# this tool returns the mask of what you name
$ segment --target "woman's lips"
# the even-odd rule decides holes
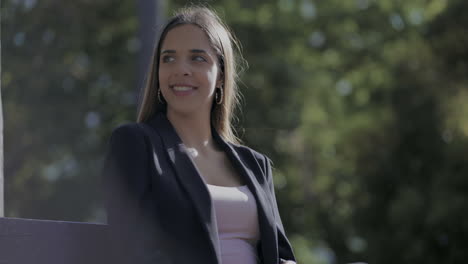
[[[171,89],[176,96],[187,96],[193,93],[197,88],[193,86],[183,85],[174,85],[170,87],[172,88]]]
[[[174,84],[169,86],[169,87],[176,96],[185,96],[190,95],[198,88],[190,84],[186,84],[182,83],[180,84]]]

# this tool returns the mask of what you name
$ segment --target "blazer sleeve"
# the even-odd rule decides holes
[[[151,183],[150,177],[149,147],[145,142],[144,135],[136,124],[128,124],[116,128],[111,135],[108,150],[103,169],[103,184],[107,214],[107,221],[109,233],[109,244],[111,263],[128,264],[154,263],[158,256],[151,237],[156,235],[153,228],[155,224],[151,224],[150,219],[147,214],[148,210],[144,210],[146,197],[149,191]]]
[[[266,168],[265,169],[267,182],[268,182],[273,204],[272,206],[274,211],[274,215],[276,223],[277,228],[278,240],[278,251],[281,262],[287,260],[296,261],[293,250],[288,239],[287,238],[285,232],[279,212],[276,199],[274,184],[272,170],[272,163],[270,159],[264,155],[265,163]]]

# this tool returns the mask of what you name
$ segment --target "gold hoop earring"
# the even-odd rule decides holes
[[[158,89],[157,95],[158,99],[159,102],[163,104],[164,104],[164,100],[162,98],[161,93],[161,89]]]
[[[215,100],[217,104],[221,104],[223,101],[223,89],[220,87],[219,87],[215,90],[217,90],[215,93]],[[218,95],[218,91],[217,93],[218,89],[220,91],[220,95]]]

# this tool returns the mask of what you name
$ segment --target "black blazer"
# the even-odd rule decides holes
[[[185,147],[166,115],[159,113],[145,123],[132,123],[119,126],[113,131],[103,171],[106,202],[114,263],[136,264],[145,263],[191,263],[216,264],[221,263],[220,250],[217,242],[218,236],[212,202],[208,190],[190,157],[185,151]],[[266,156],[247,147],[226,142],[212,127],[213,137],[225,152],[238,172],[243,178],[256,199],[257,204],[261,239],[257,247],[260,264],[279,264],[281,259],[295,260],[292,248],[285,234],[278,210],[273,185],[271,162]]]

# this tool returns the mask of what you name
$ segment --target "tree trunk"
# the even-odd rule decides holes
[[[142,96],[143,89],[148,72],[155,44],[160,28],[164,21],[163,10],[164,12],[165,0],[159,0],[151,1],[143,0],[138,0],[137,4],[137,8],[139,23],[138,39],[140,44],[139,54],[138,56],[136,96]],[[142,98],[138,98],[138,107]]]
[[[1,80],[0,82],[0,217],[4,217],[4,184],[3,165],[3,118],[1,94]],[[1,28],[0,30],[0,77],[1,75]]]

